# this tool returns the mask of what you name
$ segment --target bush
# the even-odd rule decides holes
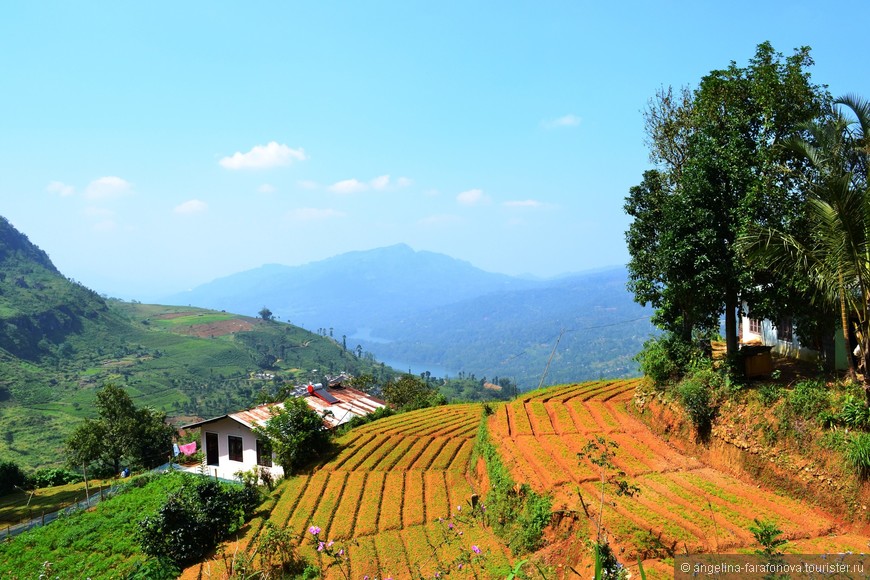
[[[51,468],[43,468],[38,470],[30,476],[30,482],[38,488],[57,486],[81,482],[84,478],[79,474],[70,470]]]
[[[704,439],[709,435],[712,424],[718,409],[718,392],[726,383],[725,377],[711,369],[698,369],[683,379],[677,386],[677,395],[679,400],[696,429],[700,438]]]
[[[822,411],[827,410],[830,406],[830,399],[829,392],[826,386],[823,382],[815,380],[805,380],[797,383],[789,395],[787,401],[789,409],[794,415],[810,419],[815,419]]]
[[[635,358],[639,363],[641,370],[645,376],[650,378],[657,389],[662,390],[677,380],[684,374],[692,359],[693,350],[691,345],[687,344],[674,335],[670,334],[664,334],[660,336],[650,339],[645,342],[641,351]]]
[[[864,401],[856,398],[851,395],[847,395],[841,411],[837,416],[837,421],[846,426],[855,429],[865,429],[870,423],[870,409]]]
[[[168,497],[156,514],[145,518],[139,522],[138,539],[143,551],[150,556],[160,559],[166,559],[181,567],[200,559],[217,543],[239,529],[257,506],[260,499],[258,491],[252,486],[229,486],[210,479],[201,479],[195,482],[189,481]]]
[[[870,433],[861,433],[855,435],[847,441],[845,455],[847,463],[856,470],[862,479],[867,479],[870,474]]]
[[[15,486],[24,486],[27,481],[25,474],[17,464],[11,461],[0,461],[0,495],[10,493],[15,491]]]

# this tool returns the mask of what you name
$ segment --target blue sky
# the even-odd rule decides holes
[[[870,97],[866,65],[870,4],[838,1],[835,11],[817,2],[524,2],[92,2],[19,2],[4,3],[0,58],[0,212],[45,250],[65,274],[112,296],[148,300],[265,263],[302,264],[345,252],[401,243],[454,256],[489,271],[547,276],[625,263],[623,198],[648,166],[641,109],[661,85],[695,85],[703,75],[734,60],[743,65],[764,39],[786,55],[801,44],[813,47],[813,77],[837,95],[849,92]]]

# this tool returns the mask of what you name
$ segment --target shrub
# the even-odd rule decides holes
[[[698,369],[683,379],[677,386],[678,399],[689,416],[701,439],[706,438],[709,433],[718,409],[718,391],[725,385],[726,381],[722,375],[711,369]]]
[[[15,486],[24,486],[26,482],[26,477],[24,473],[18,465],[11,461],[0,461],[0,495],[10,493],[15,491]]]
[[[795,415],[806,418],[815,419],[823,410],[830,408],[830,398],[828,390],[826,386],[823,382],[816,380],[807,380],[798,382],[790,393],[787,400],[790,411]]]
[[[657,389],[662,390],[673,381],[677,379],[682,371],[671,351],[668,338],[664,336],[649,339],[643,344],[643,348],[635,358],[640,365],[640,369],[644,375],[650,378]]]
[[[765,407],[769,407],[774,403],[782,398],[784,390],[774,383],[764,383],[758,389],[758,393],[762,403]]]
[[[63,469],[51,468],[42,468],[33,473],[30,477],[31,483],[38,488],[65,485],[71,483],[76,483],[82,481],[83,477],[79,474],[75,472]]]
[[[259,503],[259,494],[253,486],[229,486],[210,479],[201,479],[195,482],[189,481],[167,498],[156,514],[147,517],[139,522],[138,539],[143,551],[150,556],[160,559],[165,559],[180,567],[202,558],[215,544],[240,528],[246,518],[250,516]]]
[[[753,519],[754,525],[750,525],[748,528],[761,548],[756,550],[757,554],[770,557],[781,555],[780,548],[789,541],[780,537],[783,533],[773,521]]]
[[[870,423],[870,409],[864,401],[856,398],[851,395],[846,395],[843,406],[836,419],[845,426],[855,429],[865,429]]]
[[[870,433],[861,433],[855,435],[847,441],[845,455],[847,463],[856,470],[862,479],[867,479],[870,474]]]

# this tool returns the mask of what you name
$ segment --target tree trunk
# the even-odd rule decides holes
[[[726,350],[729,359],[733,359],[737,354],[738,350],[737,321],[737,315],[738,301],[736,296],[730,293],[726,296],[725,319],[725,328]]]
[[[870,337],[866,337],[860,342],[862,349],[861,355],[862,365],[862,384],[865,394],[865,398],[869,407],[870,405],[870,372],[868,372],[868,365],[870,365]]]
[[[857,376],[852,355],[852,351],[849,336],[848,315],[847,310],[844,284],[842,272],[839,272],[839,286],[840,308],[841,322],[844,339],[844,347],[847,361],[848,361],[849,376],[851,381],[857,381]],[[864,358],[867,355],[866,350],[861,353]],[[865,385],[867,384],[866,369],[865,371]],[[870,392],[867,396],[870,397]]]

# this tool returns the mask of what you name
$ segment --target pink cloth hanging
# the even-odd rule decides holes
[[[184,445],[179,445],[180,452],[186,455],[191,455],[195,454],[197,449],[197,445],[195,441]]]

